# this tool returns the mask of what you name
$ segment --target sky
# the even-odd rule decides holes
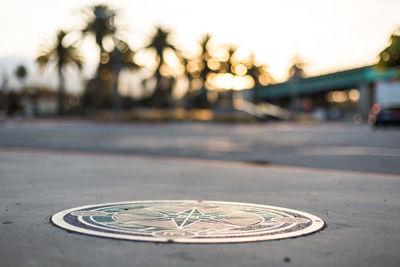
[[[210,33],[213,37],[213,45],[233,44],[238,47],[243,54],[254,52],[259,63],[268,64],[271,75],[278,81],[284,81],[292,60],[297,53],[305,64],[306,73],[311,76],[351,68],[374,64],[380,51],[388,45],[390,36],[400,25],[400,1],[396,0],[249,0],[204,0],[200,1],[164,0],[129,1],[125,0],[104,1],[78,0],[61,1],[47,0],[0,0],[1,5],[0,26],[1,39],[0,58],[11,57],[36,58],[40,43],[52,41],[58,29],[71,29],[81,27],[83,22],[81,8],[105,2],[119,11],[120,17],[118,22],[125,30],[120,34],[135,48],[139,48],[145,44],[152,33],[155,25],[161,25],[170,29],[173,33],[171,40],[182,50],[195,53],[197,48],[197,44],[203,34]],[[87,63],[96,65],[98,52],[92,42],[86,41],[81,48]]]

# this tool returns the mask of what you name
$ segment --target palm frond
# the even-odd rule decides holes
[[[61,69],[69,65],[75,65],[81,71],[84,62],[83,58],[75,46],[72,45],[66,46],[62,43],[67,34],[65,31],[59,30],[56,35],[56,41],[51,45],[43,44],[38,56],[36,59],[37,64],[38,64],[41,71],[42,71],[47,67],[50,62],[54,62],[57,68]]]

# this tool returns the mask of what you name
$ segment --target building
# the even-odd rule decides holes
[[[386,82],[398,79],[398,72],[396,69],[384,70],[379,70],[372,66],[363,67],[307,78],[290,80],[286,82],[264,86],[252,89],[253,98],[259,101],[265,101],[291,110],[292,111],[320,112],[321,116],[332,119],[338,119],[356,113],[361,114],[362,118],[367,118],[369,110],[376,99],[376,92],[377,84]]]

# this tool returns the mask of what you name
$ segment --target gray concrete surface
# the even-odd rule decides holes
[[[138,156],[90,153],[34,150],[24,151],[9,147],[0,149],[0,266],[306,266],[400,266],[400,176],[395,175],[272,166],[266,167],[216,161],[142,157]],[[324,219],[328,225],[325,230],[307,236],[285,240],[235,244],[161,244],[115,240],[72,233],[56,227],[49,222],[50,216],[58,211],[82,205],[108,202],[153,199],[195,199],[248,202],[292,208],[311,213]]]

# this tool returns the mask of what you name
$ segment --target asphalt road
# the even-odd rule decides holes
[[[0,266],[248,266],[400,266],[400,226],[400,133],[399,129],[372,130],[366,125],[357,126],[349,124],[296,124],[292,123],[258,124],[171,123],[165,124],[113,124],[76,121],[43,121],[27,122],[10,121],[0,125]],[[52,215],[62,210],[85,205],[124,201],[157,200],[174,200],[178,199],[209,200],[243,202],[277,206],[308,212],[322,218],[327,226],[324,230],[302,237],[273,241],[231,244],[162,244],[116,240],[73,233],[54,226],[49,220]]]
[[[349,170],[382,173],[400,174],[400,128],[388,128],[376,130],[367,125],[354,125],[347,123],[300,124],[296,123],[254,124],[175,123],[143,124],[126,124],[98,123],[73,121],[61,122],[51,121],[31,122],[14,122],[3,123],[0,127],[0,148],[27,148],[94,152],[188,158],[195,158],[290,166],[299,166],[315,168]]]

